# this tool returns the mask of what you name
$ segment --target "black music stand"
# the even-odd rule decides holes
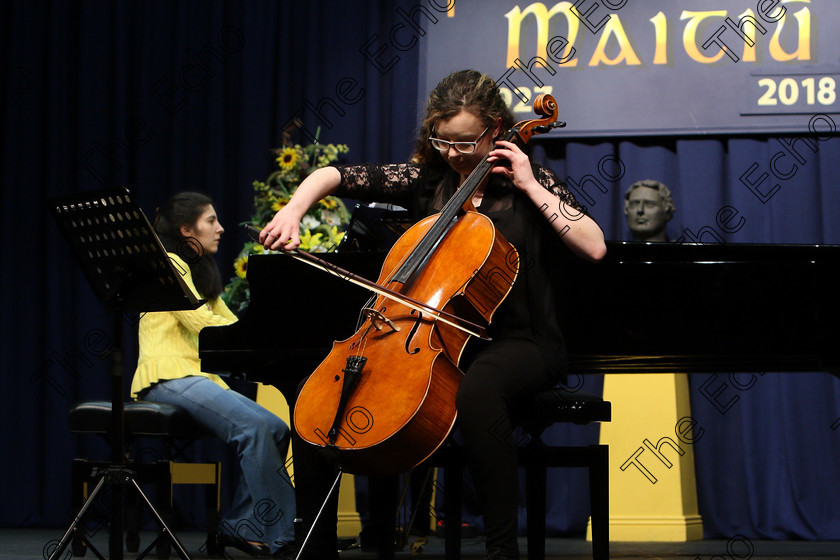
[[[388,251],[400,236],[414,223],[409,216],[409,212],[403,209],[392,209],[391,205],[374,204],[364,205],[357,203],[354,209],[344,237],[340,244],[340,251]]]
[[[106,484],[112,486],[109,548],[111,560],[123,559],[124,485],[136,491],[182,559],[190,560],[189,555],[137,483],[134,472],[124,456],[125,439],[124,426],[124,390],[123,315],[127,313],[195,309],[202,304],[183,280],[183,272],[177,270],[142,210],[135,204],[127,188],[112,188],[52,198],[49,202],[50,210],[99,299],[113,315],[114,345],[111,356],[112,405],[111,422],[112,453],[111,464],[100,471],[98,482],[48,560],[58,559],[74,536],[81,537],[98,557],[102,558],[83,534],[79,535],[78,526],[90,506]],[[142,559],[158,541],[159,537],[137,557]]]

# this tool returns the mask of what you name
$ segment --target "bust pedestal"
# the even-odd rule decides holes
[[[694,464],[693,443],[701,438],[704,431],[691,420],[687,374],[606,374],[604,382],[604,399],[612,402],[612,422],[601,424],[600,443],[610,445],[610,539],[616,541],[683,541],[703,538],[702,521],[698,512]],[[591,527],[586,532],[591,539]]]

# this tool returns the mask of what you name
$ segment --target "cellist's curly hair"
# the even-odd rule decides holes
[[[501,117],[501,133],[504,133],[514,125],[514,116],[505,102],[495,81],[487,75],[474,70],[461,70],[444,77],[431,93],[427,102],[425,115],[420,128],[412,161],[418,163],[425,163],[437,167],[447,167],[441,153],[430,145],[428,138],[433,135],[434,128],[440,121],[448,119],[465,110],[479,118],[485,126],[492,126],[497,118]]]

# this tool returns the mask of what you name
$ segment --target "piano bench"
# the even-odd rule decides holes
[[[593,560],[609,560],[609,487],[608,446],[600,444],[584,446],[555,446],[546,444],[541,438],[543,431],[552,424],[564,422],[583,425],[594,422],[607,422],[611,420],[611,403],[595,395],[580,391],[572,393],[556,388],[538,393],[530,404],[522,409],[515,421],[530,435],[530,441],[518,448],[519,463],[526,471],[527,555],[528,560],[545,558],[546,477],[548,468],[583,467],[588,468],[593,554]],[[462,473],[465,463],[462,447],[447,444],[432,456],[430,465],[447,469],[443,489],[445,496],[444,510],[446,559],[460,560]]]
[[[199,427],[183,409],[175,405],[145,401],[133,401],[124,403],[125,444],[128,450],[133,440],[139,437],[163,438],[166,444],[169,458],[154,460],[135,460],[128,452],[125,466],[135,474],[138,483],[155,482],[157,498],[164,519],[172,512],[173,486],[177,484],[206,484],[207,544],[214,547],[216,533],[220,519],[221,463],[193,463],[183,461],[185,447],[197,439],[214,436]],[[99,400],[78,402],[69,412],[70,432],[95,434],[110,438],[112,405],[110,401]],[[112,465],[111,461],[95,461],[74,458],[72,472],[72,508],[77,512],[87,498],[88,484],[98,479],[99,471]],[[126,493],[126,549],[131,553],[139,550],[139,525],[140,509],[134,492]],[[158,557],[168,557],[170,543],[166,538],[160,538],[157,547]],[[73,556],[83,556],[85,548],[81,539],[73,538]]]

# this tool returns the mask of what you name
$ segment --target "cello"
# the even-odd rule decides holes
[[[457,365],[470,335],[482,336],[494,313],[510,291],[519,269],[518,251],[499,233],[489,218],[477,212],[472,202],[474,193],[487,178],[493,165],[486,154],[441,211],[418,222],[404,233],[389,251],[376,284],[379,288],[374,303],[362,309],[364,320],[352,337],[334,343],[330,353],[306,381],[294,406],[294,425],[299,436],[308,443],[334,450],[343,471],[363,475],[388,475],[408,471],[429,457],[446,439],[456,420],[455,396],[463,374]],[[557,122],[558,106],[552,96],[544,93],[536,98],[533,109],[541,118],[519,122],[503,135],[504,140],[525,144],[534,135],[566,124]]]

